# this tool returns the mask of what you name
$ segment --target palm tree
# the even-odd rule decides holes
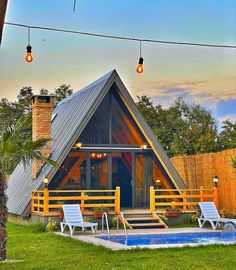
[[[38,160],[44,163],[47,163],[55,166],[55,162],[54,162],[49,159],[42,156],[40,151],[45,146],[48,141],[47,139],[41,139],[34,142],[31,140],[29,135],[31,122],[31,117],[27,116],[19,120],[15,126],[9,127],[0,134],[0,261],[6,260],[6,246],[7,236],[6,232],[7,210],[6,204],[7,200],[5,192],[6,188],[6,180],[20,161],[22,161],[25,166],[33,160]]]

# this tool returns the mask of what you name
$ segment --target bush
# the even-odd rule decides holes
[[[49,232],[53,232],[57,230],[58,228],[57,222],[56,221],[51,219],[50,217],[48,220],[48,224],[46,226],[46,231]]]
[[[166,216],[162,214],[158,214],[159,218],[160,217],[166,224],[168,220],[168,216],[167,218]]]
[[[197,223],[198,219],[200,216],[200,212],[195,213],[197,214],[191,216],[191,223]]]
[[[219,212],[220,216],[223,218],[236,218],[236,213],[232,213],[228,212],[224,209],[221,209]]]
[[[91,218],[86,216],[83,218],[84,222],[91,222]]]
[[[32,228],[34,232],[38,233],[42,233],[46,231],[46,225],[42,223],[37,223],[33,225],[32,224]]]
[[[232,163],[232,167],[236,170],[236,157],[232,157],[234,158],[231,158]]]
[[[104,212],[108,213],[109,212],[109,208],[104,206],[99,206],[101,207],[95,207],[94,209],[94,213],[103,214]]]
[[[112,218],[112,228],[117,228],[117,217],[116,216]],[[119,219],[118,220],[118,228],[120,228],[120,226],[124,226],[123,225]]]

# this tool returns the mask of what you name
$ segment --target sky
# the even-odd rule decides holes
[[[15,100],[20,89],[24,86],[32,86],[36,94],[42,87],[52,91],[61,84],[69,84],[76,91],[113,69],[116,69],[133,97],[144,94],[150,96],[155,104],[161,104],[165,107],[170,106],[177,97],[182,96],[189,103],[197,103],[212,111],[219,121],[229,119],[236,122],[236,49],[209,48],[143,43],[142,48],[142,56],[144,60],[144,71],[140,76],[135,70],[139,56],[139,42],[104,39],[38,30],[31,30],[31,44],[33,48],[34,61],[29,64],[24,61],[27,43],[27,30],[5,25],[2,44],[0,48],[0,98],[6,97],[11,100]],[[77,11],[73,13],[73,1],[53,0],[32,1],[28,0],[9,0],[6,17],[6,21],[34,25],[63,28],[105,34],[185,42],[210,43],[236,45],[236,0],[224,0],[218,1],[212,0],[128,0],[111,1],[107,0],[91,1],[77,0]]]

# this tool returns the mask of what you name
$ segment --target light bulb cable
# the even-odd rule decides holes
[[[66,29],[57,28],[47,27],[32,25],[21,24],[19,23],[5,22],[4,24],[17,27],[21,27],[30,29],[34,29],[41,30],[58,32],[75,34],[103,38],[121,40],[134,41],[152,43],[166,44],[173,45],[196,46],[199,47],[224,48],[227,49],[236,49],[236,45],[213,44],[200,43],[188,42],[170,41],[166,40],[146,39],[142,39],[133,37],[129,37],[112,35],[101,34],[88,32],[79,31]],[[141,50],[141,45],[140,48]]]

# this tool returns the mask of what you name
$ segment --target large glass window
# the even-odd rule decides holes
[[[86,187],[86,155],[85,153],[75,152],[70,152],[68,156],[63,163],[53,178],[50,184],[49,188],[55,189],[65,189],[69,190],[78,189],[85,189]]]
[[[92,153],[90,154],[91,162],[91,169],[90,173],[91,177],[91,183],[90,181],[91,187],[91,189],[97,190],[103,190],[108,189],[108,157],[107,153]]]
[[[145,143],[145,139],[142,133],[133,119],[131,115],[120,97],[117,92],[115,86],[114,87],[111,92],[111,104],[112,126],[112,144],[126,144],[141,145]]]
[[[145,138],[131,115],[125,105],[118,93],[116,85],[114,84],[101,103],[80,136],[77,142],[81,142],[84,144],[113,144],[140,145],[145,144]]]
[[[173,184],[171,184],[171,181],[170,181],[168,176],[160,163],[154,154],[153,153],[152,164],[152,175],[153,183],[152,183],[155,188],[166,189],[168,189],[175,188]]]
[[[101,103],[85,128],[80,136],[78,140],[78,142],[82,142],[84,144],[108,144],[109,142],[109,95],[106,95],[106,96]]]

